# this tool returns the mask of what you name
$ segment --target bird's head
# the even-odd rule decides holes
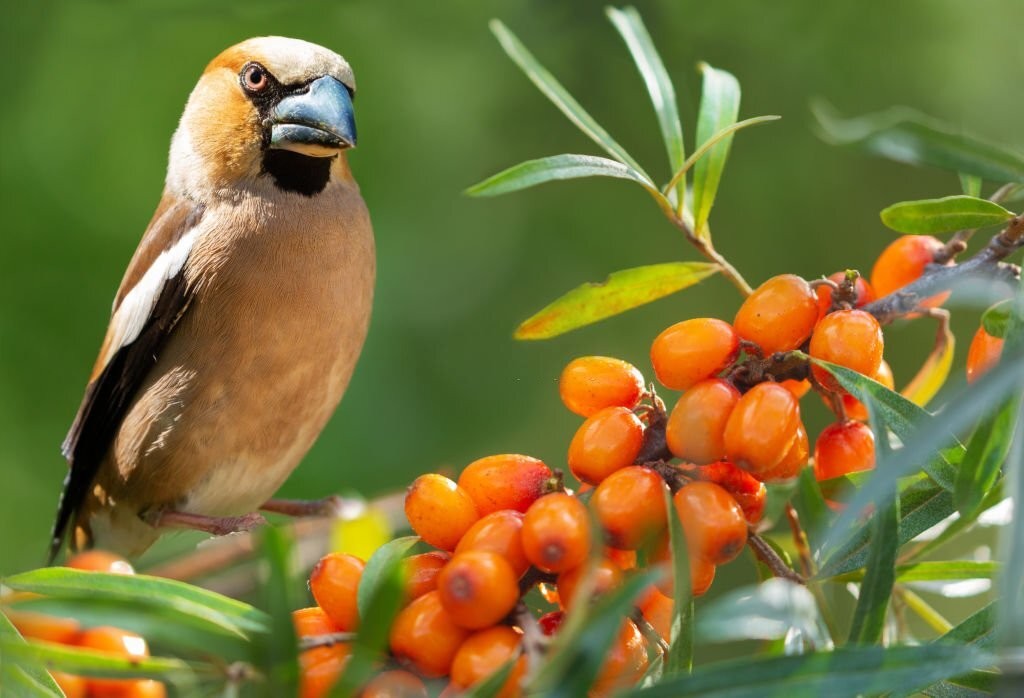
[[[257,37],[228,48],[210,62],[190,96],[172,144],[167,184],[181,193],[203,199],[209,192],[243,186],[266,180],[283,191],[312,196],[323,190],[332,176],[347,173],[342,153],[357,144],[352,100],[356,89],[351,67],[341,56],[320,46],[305,41],[280,37]]]

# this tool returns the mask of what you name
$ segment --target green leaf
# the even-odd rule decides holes
[[[895,581],[895,564],[898,547],[900,513],[899,508],[899,499],[893,491],[889,502],[883,505],[872,517],[873,534],[866,563],[865,576],[862,582],[848,640],[849,644],[874,644],[880,642],[885,623],[885,618]]]
[[[896,581],[901,583],[927,581],[954,581],[974,579],[992,579],[999,569],[998,563],[987,561],[951,560],[953,561],[928,561],[896,566]],[[853,572],[837,576],[831,580],[837,582],[858,581],[863,578],[863,573]]]
[[[782,117],[776,115],[765,115],[754,117],[737,122],[717,132],[702,144],[686,159],[681,168],[677,169],[672,178],[662,191],[667,193],[673,188],[685,183],[685,175],[695,163],[699,161],[721,141],[738,131],[752,126],[778,120]],[[684,219],[688,226],[693,227],[693,218],[684,214]]]
[[[672,171],[678,171],[683,165],[685,158],[685,147],[674,87],[662,61],[642,20],[635,8],[629,7],[622,9],[608,7],[605,12],[624,40],[643,78],[656,113]],[[685,194],[685,181],[677,184],[677,201],[682,201]]]
[[[972,137],[955,133],[951,128],[915,111],[905,108],[897,108],[849,119],[841,118],[833,108],[820,100],[811,105],[824,139],[836,144],[854,147],[884,158],[913,165],[937,167],[961,173],[978,176],[994,182],[1024,182],[1024,157]]]
[[[292,612],[303,605],[299,597],[300,584],[295,557],[294,540],[286,530],[275,527],[265,527],[261,532],[260,553],[266,579],[260,587],[261,602],[269,617],[270,632],[257,637],[253,650],[257,665],[266,679],[266,690],[268,695],[286,695],[293,690],[299,677],[298,654],[298,642],[292,619]]]
[[[382,583],[389,583],[390,577],[394,572],[396,562],[404,558],[412,547],[420,541],[419,536],[408,536],[395,539],[383,545],[374,552],[367,562],[361,576],[357,594],[357,602],[360,618],[370,618],[369,614],[371,602],[378,593],[378,589]]]
[[[755,586],[739,588],[729,592],[702,608],[702,612],[696,623],[696,632],[701,641],[724,642],[746,639],[770,640],[783,638],[792,630],[797,631],[815,647],[823,647],[828,639],[821,629],[823,625],[814,597],[805,586],[780,578],[773,578]]]
[[[962,173],[958,173],[962,189],[963,194],[975,197],[980,197],[981,195],[983,181],[981,177]]]
[[[651,181],[634,169],[617,161],[596,156],[573,154],[563,154],[522,162],[490,177],[467,189],[465,193],[472,196],[494,196],[531,187],[551,181],[600,176],[631,180],[639,183],[652,193],[660,196],[660,193]]]
[[[463,691],[458,694],[460,698],[497,698],[501,695],[507,681],[518,661],[518,657],[514,657],[502,665],[485,680]]]
[[[1004,339],[1012,310],[1012,300],[1008,299],[990,306],[983,314],[981,320],[981,324],[987,334],[993,337]]]
[[[997,605],[993,602],[980,609],[952,629],[935,642],[943,642],[967,644],[983,648],[990,648],[994,643],[994,627],[997,616]]]
[[[740,87],[736,78],[724,70],[716,69],[705,63],[700,63],[700,69],[703,74],[703,84],[698,116],[696,139],[698,144],[704,143],[719,131],[735,123],[738,115],[740,99]],[[723,139],[711,149],[707,156],[697,161],[694,171],[693,192],[694,230],[698,237],[708,237],[707,222],[717,191],[732,140],[732,134]]]
[[[633,268],[614,272],[603,283],[586,283],[567,293],[522,323],[515,332],[515,338],[521,340],[547,339],[596,322],[687,288],[696,284],[720,270],[718,264],[701,262],[673,262]]]
[[[684,530],[677,514],[672,495],[666,487],[664,493],[665,508],[668,513],[668,527],[671,556],[671,568],[669,572],[673,577],[673,604],[669,650],[663,664],[663,676],[671,676],[682,673],[688,673],[692,670],[694,633],[693,629],[694,613],[688,548]]]
[[[489,26],[506,53],[549,100],[571,121],[582,131],[617,160],[629,166],[649,181],[650,178],[639,164],[598,124],[568,92],[536,59],[507,27],[498,20],[492,20]]]
[[[958,472],[954,493],[954,500],[961,515],[969,517],[980,513],[982,504],[986,496],[996,483],[1013,441],[1020,401],[1018,396],[1006,402],[992,414],[985,417],[975,429],[968,443],[963,462]]]
[[[900,202],[883,209],[880,215],[883,223],[890,228],[902,233],[919,234],[932,234],[984,227],[1003,223],[1013,218],[1014,214],[1001,206],[988,200],[964,195],[958,195],[935,199]]]
[[[0,651],[3,655],[35,666],[55,668],[65,672],[104,678],[150,678],[179,683],[193,683],[197,673],[215,675],[217,670],[210,665],[166,657],[127,658],[100,651],[41,641],[27,642],[4,637],[0,642]]]
[[[144,575],[123,575],[80,570],[60,567],[48,567],[6,577],[3,584],[15,590],[32,592],[59,599],[80,600],[108,600],[149,607],[188,617],[196,627],[215,628],[245,638],[254,632],[263,633],[268,632],[268,617],[252,606],[216,593],[178,581]]]
[[[817,551],[821,550],[828,524],[829,512],[823,496],[821,487],[816,479],[812,468],[803,468],[797,480],[797,486],[792,499],[792,503],[797,512],[812,551]]]
[[[827,696],[831,698],[852,698],[866,694],[910,692],[993,663],[991,655],[977,648],[957,645],[923,645],[882,648],[874,646],[848,646],[829,652],[817,652],[799,656],[750,657],[709,665],[691,675],[666,680],[656,685],[628,692],[621,698],[762,698],[766,696]]]
[[[64,698],[64,694],[52,677],[41,665],[29,663],[23,665],[18,663],[3,660],[3,656],[0,652],[0,687],[4,687],[14,695],[37,696],[44,698]],[[27,643],[4,613],[0,610],[0,647],[7,643],[25,645]],[[12,686],[24,687],[23,691],[16,693]]]

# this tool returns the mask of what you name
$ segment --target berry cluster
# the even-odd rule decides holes
[[[108,626],[85,628],[75,619],[47,615],[29,611],[4,609],[9,619],[24,637],[43,641],[75,646],[128,659],[141,659],[149,656],[148,646],[144,638],[136,634]],[[166,689],[163,683],[147,679],[108,679],[90,678],[51,669],[50,673],[67,698],[166,698]],[[131,575],[135,573],[133,567],[124,559],[105,551],[91,550],[72,556],[64,565],[75,569]]]

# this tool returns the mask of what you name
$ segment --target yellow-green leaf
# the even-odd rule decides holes
[[[935,396],[944,384],[949,375],[953,360],[955,345],[955,339],[947,324],[943,324],[940,328],[935,346],[915,376],[901,392],[903,396],[920,406],[926,406],[931,399]]]

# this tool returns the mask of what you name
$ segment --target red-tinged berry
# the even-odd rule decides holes
[[[720,461],[715,463],[689,469],[686,472],[695,479],[712,482],[722,487],[735,499],[740,506],[748,523],[754,524],[761,520],[766,502],[767,490],[763,482],[755,478],[748,472],[727,461]]]
[[[458,480],[458,484],[472,499],[480,516],[507,509],[523,512],[537,499],[545,493],[545,487],[553,475],[550,468],[539,459],[519,454],[500,454],[481,458],[466,466]]]
[[[849,420],[831,424],[822,431],[815,444],[815,458],[814,469],[816,478],[820,481],[835,478],[854,472],[872,469],[875,464],[875,442],[874,435],[868,426],[858,421]]]
[[[862,276],[858,276],[854,284],[855,299],[853,303],[853,308],[859,308],[875,300],[876,296],[871,286]],[[819,313],[819,320],[831,311],[833,304],[833,293],[832,288],[824,284],[816,287],[815,291],[817,298]],[[843,284],[846,276],[845,272],[836,272],[826,278],[838,284]]]

